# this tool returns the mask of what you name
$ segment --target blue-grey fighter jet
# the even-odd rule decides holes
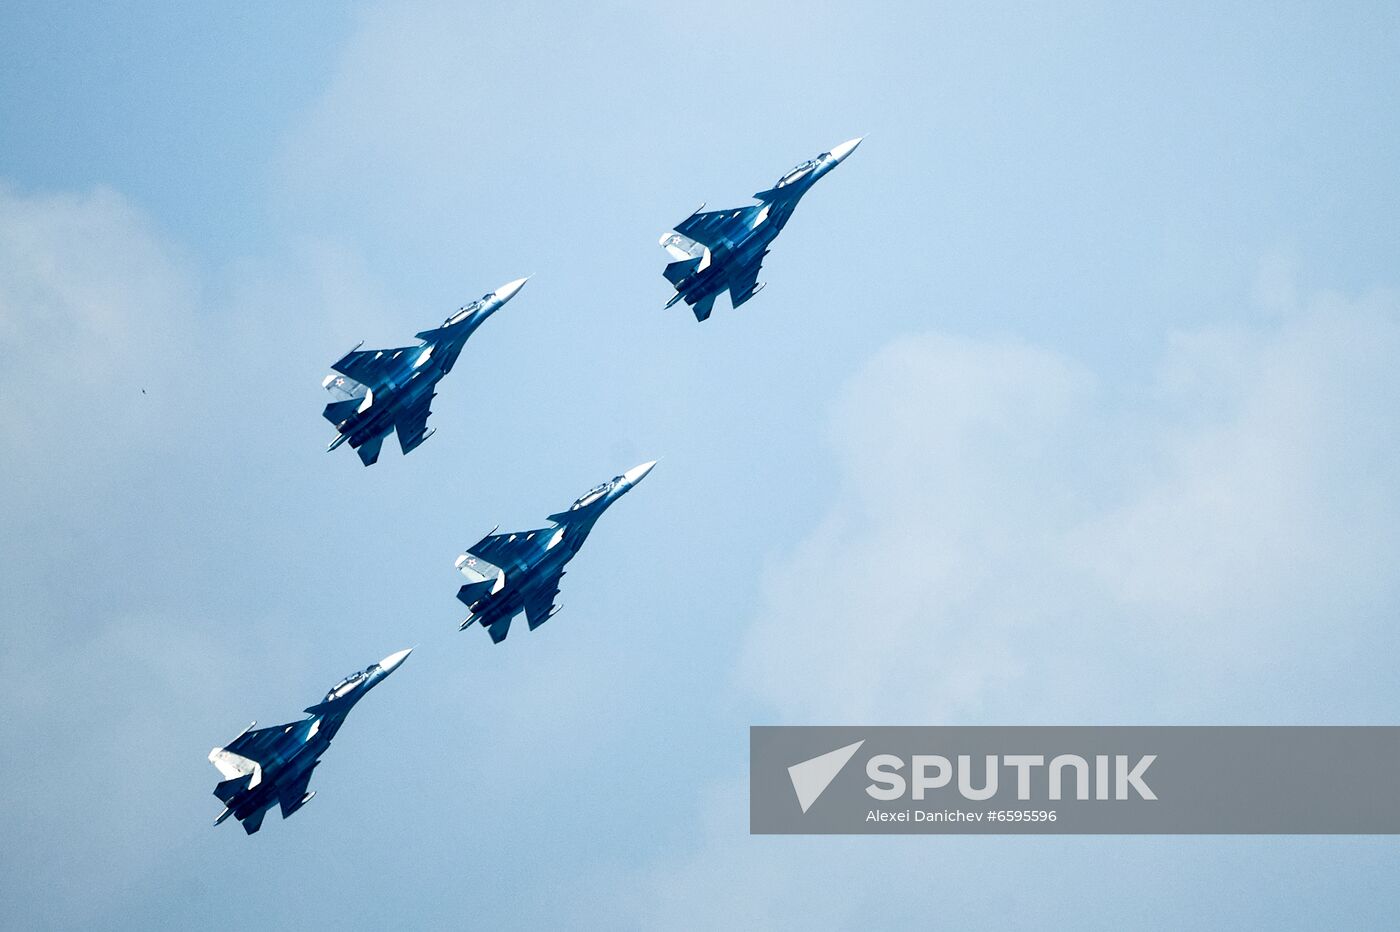
[[[757,280],[763,259],[772,243],[791,216],[800,198],[821,178],[851,154],[864,137],[846,141],[829,151],[800,164],[781,177],[772,188],[756,193],[757,205],[710,212],[697,211],[659,239],[660,245],[675,259],[662,272],[677,292],[666,305],[667,309],[683,298],[700,322],[708,319],[717,295],[728,289],[732,306],[738,308],[764,287]]]
[[[306,709],[310,717],[293,723],[254,730],[255,722],[227,746],[212,749],[208,758],[225,778],[213,792],[227,806],[213,824],[218,825],[233,814],[249,835],[259,830],[267,810],[279,803],[284,820],[316,795],[308,790],[310,776],[349,712],[366,693],[396,669],[411,652],[411,648],[397,652],[336,684],[321,702]]]
[[[506,637],[513,618],[523,611],[533,631],[559,610],[554,601],[566,564],[575,556],[601,514],[649,473],[656,463],[652,461],[638,466],[593,489],[575,501],[568,510],[548,516],[552,524],[547,528],[504,534],[490,533],[456,560],[456,566],[469,582],[459,589],[457,597],[472,613],[460,626],[462,630],[479,621],[497,644]]]
[[[327,449],[332,451],[348,440],[366,466],[376,463],[382,443],[389,432],[396,431],[403,454],[408,454],[432,435],[425,427],[437,384],[452,369],[467,339],[487,318],[505,304],[524,286],[526,277],[511,282],[459,309],[439,327],[417,333],[418,346],[361,351],[358,346],[331,366],[336,372],[323,379],[323,387],[340,399],[327,405],[322,415],[336,427],[337,435]]]

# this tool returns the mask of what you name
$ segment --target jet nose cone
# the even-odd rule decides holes
[[[623,474],[623,478],[627,481],[629,485],[634,485],[646,476],[654,467],[657,461],[651,461],[632,468],[628,470]]]
[[[850,155],[858,146],[862,142],[864,137],[858,137],[842,143],[830,150],[831,154],[838,164]]]
[[[500,303],[504,303],[510,300],[521,289],[531,276],[527,276],[523,278],[517,279],[499,287],[495,292],[495,296]]]
[[[385,674],[393,672],[397,667],[401,665],[413,649],[410,648],[399,651],[388,656],[379,662],[379,665]]]

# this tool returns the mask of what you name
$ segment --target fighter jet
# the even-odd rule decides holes
[[[472,612],[459,628],[464,629],[479,621],[497,644],[505,638],[514,617],[524,611],[530,630],[534,630],[559,611],[554,602],[566,564],[574,557],[602,513],[650,472],[656,463],[652,461],[635,467],[584,494],[566,511],[550,515],[550,527],[506,534],[490,533],[456,560],[456,568],[469,580],[456,595]]]
[[[818,179],[832,170],[853,152],[863,139],[859,136],[799,165],[782,176],[772,188],[754,194],[759,204],[722,211],[696,212],[660,238],[660,245],[675,259],[662,272],[678,292],[666,305],[667,309],[683,298],[700,322],[708,318],[718,293],[729,290],[731,306],[737,309],[764,287],[756,279],[770,246],[789,219],[800,199]]]
[[[316,796],[307,789],[313,771],[354,704],[402,663],[413,649],[404,649],[342,680],[328,692],[321,702],[306,709],[310,717],[293,723],[254,730],[255,721],[227,746],[212,749],[208,758],[225,778],[213,792],[227,806],[214,822],[216,826],[232,815],[241,822],[247,835],[258,831],[268,810],[279,803],[284,820]]]
[[[329,452],[348,440],[366,467],[377,461],[382,443],[389,432],[396,429],[403,454],[409,453],[433,434],[425,428],[438,381],[452,369],[467,339],[486,319],[512,298],[524,285],[528,277],[508,283],[465,306],[444,321],[440,327],[417,333],[418,346],[361,351],[358,346],[331,366],[336,372],[327,376],[321,385],[340,399],[327,405],[322,415],[336,427],[337,435],[327,448]]]

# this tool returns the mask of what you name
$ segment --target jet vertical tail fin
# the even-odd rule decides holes
[[[469,607],[491,592],[495,585],[496,579],[489,579],[479,582],[466,584],[460,587],[457,597],[463,604]]]
[[[329,403],[324,409],[323,416],[334,425],[338,426],[354,414],[361,403],[361,399],[356,398]]]
[[[415,338],[429,344],[434,343],[446,336],[450,328],[444,326],[421,331],[415,334]]]
[[[495,594],[506,587],[506,575],[504,570],[470,550],[460,556],[456,562],[456,567],[469,581],[460,588],[456,598],[469,607],[488,595]],[[493,535],[488,536],[473,547],[480,549],[490,550],[494,553],[500,551],[500,540]]]
[[[215,796],[227,805],[232,798],[247,788],[250,780],[250,775],[244,774],[223,781],[217,784],[214,791]]]
[[[678,283],[696,271],[701,261],[701,257],[695,257],[676,261],[669,263],[663,271],[664,277],[674,285]]]

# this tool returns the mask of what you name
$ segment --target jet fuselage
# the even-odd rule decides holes
[[[759,204],[724,211],[696,212],[660,239],[661,244],[675,260],[663,272],[676,291],[667,307],[683,299],[702,321],[708,317],[716,295],[728,289],[732,306],[739,306],[763,288],[757,279],[764,256],[791,217],[799,201],[814,184],[841,163],[862,141],[857,137],[795,167],[780,178],[773,187],[754,195]]]
[[[810,180],[791,192],[777,195],[774,200],[760,200],[766,210],[760,212],[754,225],[737,228],[733,238],[727,236],[712,244],[706,244],[710,254],[709,264],[676,283],[677,297],[682,298],[689,304],[699,303],[728,289],[734,268],[746,268],[755,263],[760,263],[771,245],[791,217],[800,199],[812,185]]]
[[[379,350],[352,350],[332,365],[335,371],[323,381],[323,387],[342,398],[326,406],[322,415],[335,426],[337,434],[327,450],[333,450],[348,440],[366,466],[376,462],[385,436],[397,429],[402,450],[406,455],[433,434],[426,426],[436,388],[442,378],[452,370],[466,342],[481,324],[514,296],[527,280],[518,278],[458,310],[438,327],[418,333],[419,345]]]
[[[251,726],[226,746],[212,749],[208,758],[226,778],[213,792],[227,806],[215,822],[216,826],[232,814],[250,835],[259,829],[266,810],[281,803],[284,818],[290,816],[315,794],[306,790],[311,774],[354,705],[402,663],[412,649],[400,651],[339,682],[326,695],[321,702],[306,709],[309,717],[289,724],[253,731]]]
[[[255,786],[240,791],[225,801],[226,809],[220,820],[230,815],[242,823],[277,804],[281,787],[309,780],[309,773],[317,764],[344,720],[344,712],[334,715],[316,716],[284,726],[285,740],[261,761],[262,777]],[[292,811],[309,801],[309,794],[305,794]]]
[[[479,622],[498,641],[504,638],[512,618],[524,611],[532,630],[557,611],[553,601],[566,564],[577,554],[602,513],[639,482],[654,467],[654,462],[640,465],[580,496],[567,511],[550,515],[550,527],[509,534],[490,534],[458,559],[456,566],[471,581],[459,589],[458,598],[472,610],[462,629]]]
[[[390,357],[387,378],[379,387],[372,388],[371,404],[366,408],[356,410],[337,427],[341,437],[338,442],[349,442],[352,448],[358,448],[368,441],[386,435],[394,429],[399,411],[431,401],[438,383],[451,369],[461,352],[467,339],[485,317],[457,325],[460,330],[443,328],[444,338],[433,342],[425,341],[413,349],[382,351]]]

